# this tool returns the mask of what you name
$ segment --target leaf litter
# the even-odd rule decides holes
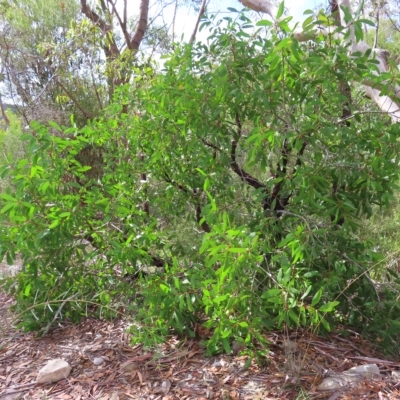
[[[160,400],[220,399],[225,400],[262,400],[367,399],[390,400],[400,399],[400,379],[393,379],[392,371],[400,371],[400,361],[388,360],[378,352],[373,344],[366,341],[354,332],[348,339],[335,333],[323,338],[302,329],[288,333],[272,332],[268,334],[271,349],[259,365],[253,359],[247,369],[248,355],[242,354],[207,357],[201,345],[201,339],[181,341],[174,337],[155,350],[144,349],[140,344],[132,347],[127,333],[128,323],[125,319],[106,321],[88,318],[78,325],[63,323],[39,339],[32,333],[24,333],[13,325],[13,317],[9,308],[14,302],[7,294],[0,291],[0,400],[30,399],[79,400],[89,399],[106,400],[149,399]],[[347,387],[340,391],[319,392],[315,388],[330,371],[340,372],[364,363],[377,363],[383,378],[365,380],[353,387]],[[71,364],[72,371],[68,378],[52,384],[40,385],[35,382],[38,372],[50,359],[62,358]]]

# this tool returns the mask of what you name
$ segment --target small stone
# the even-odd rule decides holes
[[[378,366],[375,364],[364,364],[366,365],[362,365],[351,368],[344,373],[348,374],[358,374],[363,376],[363,377],[372,379],[380,375],[380,371]]]
[[[95,357],[93,360],[93,364],[97,366],[98,366],[104,363],[104,359],[101,357]]]
[[[392,373],[392,377],[395,379],[400,380],[400,371],[393,370]]]
[[[39,372],[36,382],[39,383],[46,383],[57,382],[68,377],[71,371],[71,367],[68,362],[62,359],[53,359],[48,362]]]

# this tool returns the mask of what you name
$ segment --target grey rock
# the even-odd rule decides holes
[[[361,375],[362,377],[372,379],[377,377],[380,376],[380,371],[377,365],[375,364],[364,364],[366,365],[362,365],[351,368],[343,373],[350,374]]]
[[[365,364],[367,365],[362,365],[351,368],[348,370],[341,373],[334,373],[330,376],[324,379],[320,385],[318,385],[317,390],[321,391],[332,390],[337,390],[347,386],[351,386],[355,384],[363,379],[372,379],[380,377],[380,372],[378,366],[375,364]]]
[[[68,377],[71,371],[71,367],[68,362],[62,359],[53,359],[48,362],[39,372],[36,382],[39,383],[46,383],[57,382]]]
[[[95,357],[93,360],[93,364],[97,366],[98,366],[104,363],[105,360],[101,357]]]

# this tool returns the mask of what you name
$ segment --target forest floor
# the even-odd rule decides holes
[[[199,340],[181,341],[174,337],[157,349],[147,350],[140,346],[130,346],[130,336],[126,333],[129,323],[124,319],[106,321],[87,318],[78,326],[64,322],[39,339],[34,333],[25,333],[16,327],[18,321],[9,308],[15,301],[0,288],[0,400],[41,399],[64,400],[68,399],[77,400],[91,399],[102,400],[159,399],[167,400],[212,399],[308,400],[367,399],[391,400],[400,399],[400,379],[392,378],[392,371],[400,370],[400,360],[389,360],[380,353],[374,344],[366,341],[355,333],[346,338],[338,332],[323,337],[301,330],[289,333],[269,332],[268,337],[270,345],[268,354],[262,361],[262,366],[252,361],[249,367],[244,368],[248,357],[244,354],[207,357]],[[317,386],[330,371],[340,372],[355,366],[370,363],[378,364],[382,376],[378,379],[363,380],[353,387],[344,387],[339,391],[317,392]],[[73,368],[68,378],[52,384],[43,385],[35,382],[38,371],[50,360],[60,358],[66,360]],[[100,358],[101,365],[95,365]]]

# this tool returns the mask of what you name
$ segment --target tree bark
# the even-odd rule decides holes
[[[115,86],[119,86],[127,83],[131,76],[131,70],[128,68],[117,68],[113,64],[121,55],[121,50],[117,45],[115,37],[115,33],[111,24],[109,24],[87,4],[87,0],[80,0],[81,4],[81,12],[96,26],[100,29],[104,36],[108,45],[103,48],[110,71],[115,71],[115,75],[109,82],[111,98],[114,91]],[[108,0],[112,8],[112,13],[117,19],[125,40],[126,51],[134,53],[138,50],[145,34],[147,28],[148,22],[149,0],[141,0],[140,4],[139,19],[135,31],[131,36],[127,26],[127,1],[124,0],[124,6],[122,19],[115,6],[115,1]],[[110,12],[107,8],[103,0],[101,3],[104,14]],[[125,62],[121,59],[121,63]]]
[[[6,125],[6,127],[9,127],[10,123],[10,121],[7,116],[5,112],[5,110],[1,95],[0,93],[0,108],[2,117]]]
[[[200,10],[198,14],[198,17],[196,22],[195,27],[191,36],[189,43],[192,44],[194,43],[196,36],[199,24],[202,16],[204,15],[208,1],[209,0],[203,0]]]

